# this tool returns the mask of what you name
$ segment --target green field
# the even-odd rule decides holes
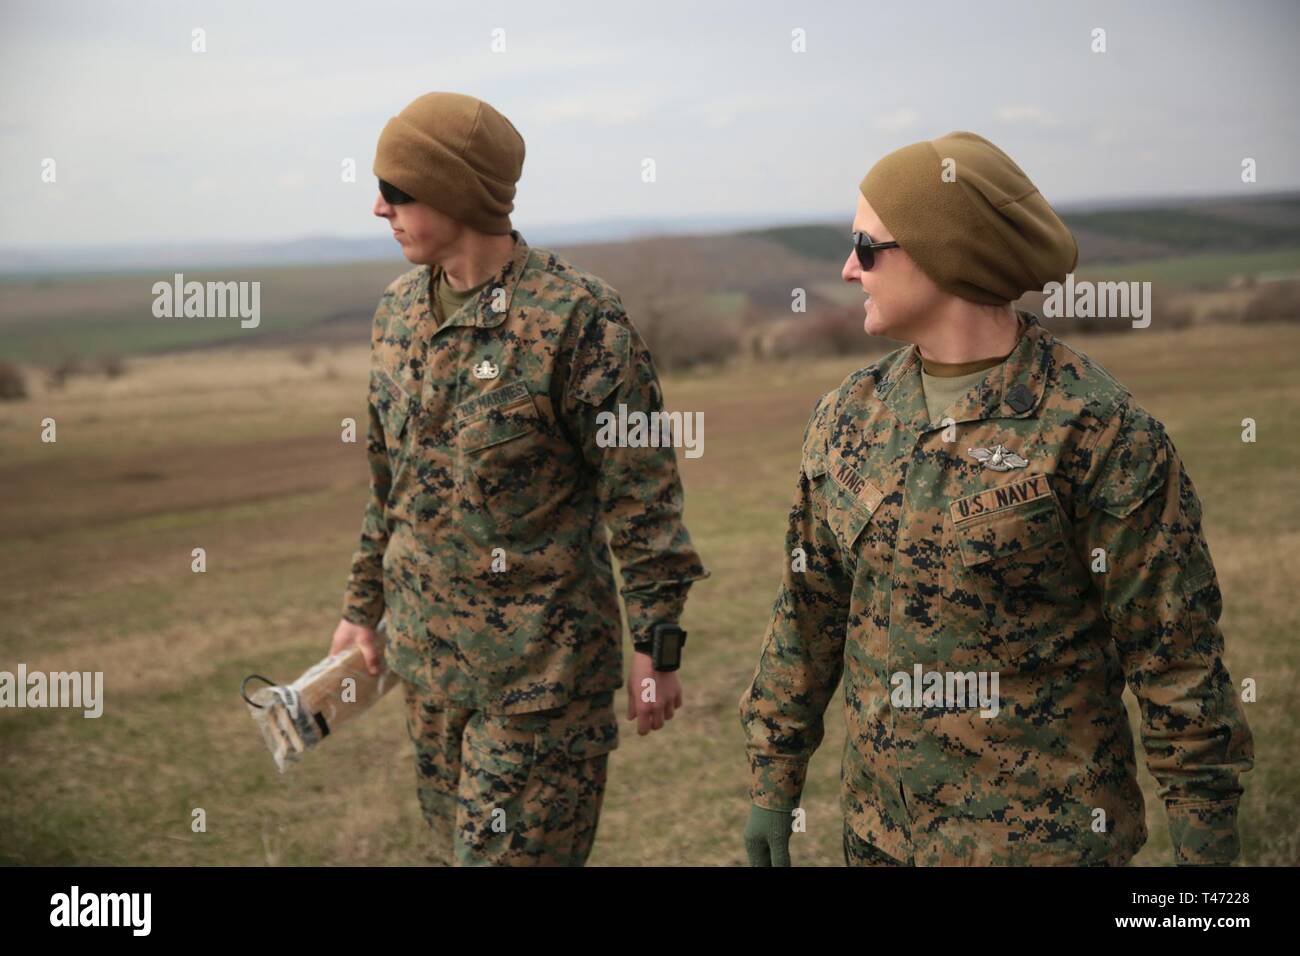
[[[335,265],[215,270],[180,270],[186,281],[260,281],[260,323],[254,328],[241,328],[240,318],[160,318],[153,316],[154,282],[172,283],[174,271],[10,278],[0,281],[0,336],[4,337],[2,357],[21,362],[49,365],[69,356],[93,357],[111,353],[127,355],[223,344],[247,346],[331,338],[329,325],[350,318],[363,335],[383,288],[404,271],[401,264],[378,262]]]
[[[287,681],[326,653],[361,516],[366,473],[361,448],[337,440],[342,417],[364,418],[365,348],[350,346],[303,363],[286,350],[207,350],[135,359],[124,378],[76,377],[62,390],[0,405],[0,557],[1,669],[104,671],[107,700],[102,719],[49,710],[0,710],[0,864],[419,864],[425,837],[398,692],[284,776],[278,774],[237,692],[242,676],[254,671]],[[668,407],[705,412],[705,456],[681,461],[689,529],[713,576],[694,587],[684,623],[691,635],[682,672],[686,705],[664,731],[639,739],[624,721],[591,865],[740,864],[748,805],[737,701],[752,672],[782,568],[782,535],[805,423],[813,402],[859,363],[846,359],[733,366],[664,378]],[[1256,745],[1256,769],[1247,775],[1241,822],[1245,864],[1300,863],[1297,666],[1300,662],[1294,559],[1300,551],[1299,448],[1289,429],[1300,414],[1300,385],[1294,371],[1300,328],[1274,325],[1089,337],[1079,346],[1114,372],[1168,427],[1204,503],[1206,531],[1225,597],[1227,663],[1234,679],[1256,678],[1260,702],[1246,706]],[[842,866],[837,798],[843,719],[837,694],[805,796],[809,832],[794,839],[797,864]],[[1171,857],[1164,813],[1143,770],[1151,840],[1135,862],[1166,865]],[[59,423],[57,444],[39,442],[39,421],[49,415]],[[1244,416],[1258,420],[1258,443],[1239,441]],[[208,572],[191,573],[190,551],[206,548]],[[190,831],[195,808],[206,812],[207,832]]]
[[[1104,265],[1080,269],[1076,277],[1085,280],[1136,281],[1166,282],[1174,286],[1189,287],[1208,287],[1222,285],[1234,276],[1286,275],[1292,277],[1300,277],[1300,248],[1264,252],[1183,256],[1152,260],[1126,265]]]
[[[163,269],[125,273],[9,276],[0,279],[0,359],[49,367],[73,358],[142,354],[217,346],[296,346],[307,348],[365,340],[379,293],[408,266],[397,260],[308,266]],[[860,306],[860,290],[840,282],[840,269],[849,250],[849,222],[842,225],[811,224],[702,236],[662,237],[585,245],[556,250],[618,289],[629,312],[653,338],[651,315],[663,316],[673,336],[729,337],[753,313],[766,319],[790,318],[790,289],[805,288],[834,304]],[[1284,195],[1194,202],[1184,208],[1140,207],[1065,215],[1066,223],[1079,234],[1079,279],[1154,282],[1165,293],[1217,294],[1235,277],[1282,278],[1300,276],[1300,197]],[[262,319],[258,328],[244,329],[237,318],[157,318],[152,314],[154,282],[170,282],[177,270],[189,281],[260,281]],[[664,368],[685,364],[690,348],[661,349]],[[736,341],[730,351],[745,351]]]

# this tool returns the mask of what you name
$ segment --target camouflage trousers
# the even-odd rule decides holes
[[[609,752],[619,745],[613,691],[575,699],[562,707],[513,715],[488,714],[480,710],[437,706],[416,686],[404,680],[407,730],[414,746],[418,797],[422,812],[433,834],[432,860],[443,865],[584,866],[593,845],[605,790]]]
[[[900,861],[880,850],[860,837],[845,820],[843,828],[843,848],[846,866],[852,867],[865,866],[909,866],[914,864],[910,861],[906,862]]]
[[[900,861],[878,849],[857,835],[846,821],[843,830],[843,843],[846,866],[914,866],[914,860]],[[1120,862],[1103,861],[1078,865],[1091,867],[1098,866],[1129,866],[1128,858]]]

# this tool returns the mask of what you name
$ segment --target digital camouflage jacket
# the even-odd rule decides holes
[[[344,618],[374,628],[387,610],[390,635],[386,657],[393,670],[445,705],[509,714],[550,708],[621,685],[622,627],[609,549],[618,557],[632,639],[647,639],[653,623],[677,623],[691,582],[707,575],[682,523],[683,494],[672,447],[599,447],[596,416],[603,410],[661,411],[663,399],[650,355],[612,288],[514,233],[515,255],[476,296],[437,329],[429,291],[437,272],[427,265],[408,271],[387,288],[375,314],[371,347],[368,445],[370,492],[344,601]]]
[[[1121,696],[1126,680],[1140,705],[1142,743],[1166,809],[1178,863],[1225,863],[1237,855],[1238,773],[1253,766],[1252,738],[1236,691],[1222,660],[1221,597],[1193,485],[1164,429],[1102,368],[1056,339],[1022,310],[1022,335],[1013,353],[947,411],[950,426],[928,421],[916,347],[900,349],[851,376],[819,402],[806,430],[797,492],[789,516],[786,568],[752,683],[740,700],[755,805],[790,810],[801,797],[807,762],[823,738],[823,714],[842,674],[847,725],[841,788],[845,818],[858,835],[897,859],[928,865],[1124,863],[1145,843],[1147,832],[1130,727]],[[900,673],[912,677],[919,670],[948,680],[997,673],[1000,706],[992,717],[942,697],[895,697]]]

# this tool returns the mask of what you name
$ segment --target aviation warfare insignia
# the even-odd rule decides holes
[[[968,453],[983,464],[985,468],[996,471],[1007,471],[1012,469],[1026,467],[1028,461],[1005,448],[1000,444],[996,444],[992,450],[981,447],[972,448],[968,449]]]

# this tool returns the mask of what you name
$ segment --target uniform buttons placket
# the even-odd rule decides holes
[[[889,622],[888,627],[887,654],[888,667],[895,667],[896,663],[893,658],[893,626],[895,618],[893,611],[893,598],[897,588],[896,576],[899,563],[898,533],[908,518],[909,482],[914,471],[913,467],[921,450],[922,433],[915,435],[911,456],[904,466],[905,470],[902,483],[903,491],[897,525],[895,529],[894,542],[890,571],[890,592],[887,610]],[[895,766],[900,795],[907,824],[907,840],[911,843],[911,828],[912,818],[905,795],[902,770],[898,758],[898,747],[895,745]],[[896,715],[892,704],[890,709],[891,729],[896,742],[898,737]]]

